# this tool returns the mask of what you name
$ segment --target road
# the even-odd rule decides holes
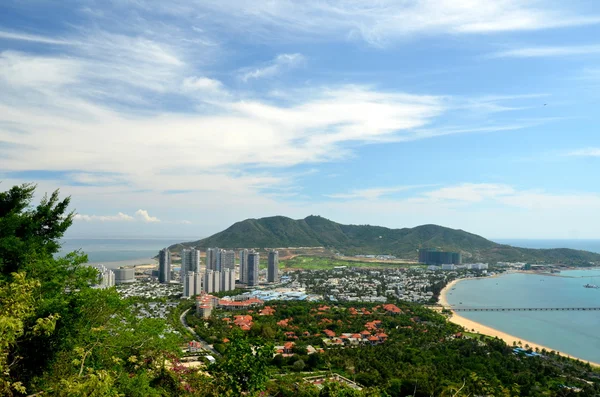
[[[193,328],[189,327],[186,321],[186,316],[190,309],[185,310],[180,316],[180,321],[183,326],[187,329],[194,335],[196,340],[200,343],[203,349],[209,352],[215,356],[216,357],[220,357],[221,355],[205,341],[199,337],[199,336],[195,331]]]

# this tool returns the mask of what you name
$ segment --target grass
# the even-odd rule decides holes
[[[280,268],[285,269],[323,270],[331,269],[337,266],[372,268],[394,268],[412,266],[423,266],[421,265],[403,264],[379,262],[366,262],[335,259],[335,258],[318,257],[314,256],[298,256],[291,259],[280,261]]]

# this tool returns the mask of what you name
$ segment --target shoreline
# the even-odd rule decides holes
[[[452,306],[448,303],[446,294],[457,284],[462,281],[475,278],[454,279],[444,287],[440,292],[438,303],[446,309],[451,310],[452,314],[447,320],[465,328],[467,332],[471,332],[492,337],[496,337],[503,340],[509,346],[513,347],[513,342],[517,343],[517,347],[524,347],[527,345],[535,351],[537,347],[540,351],[544,349],[549,352],[554,351],[561,356],[587,363],[594,367],[599,368],[600,364],[595,362],[583,359],[564,353],[552,348],[514,336],[504,332],[485,325],[461,316],[450,307]],[[520,346],[517,342],[521,342]]]

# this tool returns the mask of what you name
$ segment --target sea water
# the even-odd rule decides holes
[[[600,269],[564,271],[557,276],[519,273],[504,274],[496,277],[460,281],[447,295],[448,302],[455,307],[484,308],[535,308],[600,307],[600,289],[583,288],[585,284],[600,284]],[[506,333],[588,361],[600,362],[600,311],[556,311],[470,312],[458,312],[464,317]]]
[[[63,255],[76,250],[80,250],[87,254],[89,263],[94,264],[102,263],[110,268],[128,265],[153,263],[157,262],[152,258],[158,255],[159,250],[174,244],[184,241],[189,241],[194,240],[189,238],[151,239],[74,239],[63,239],[61,249],[58,255]]]
[[[517,247],[540,249],[562,248],[566,248],[589,251],[593,252],[600,253],[600,240],[580,239],[566,239],[561,240],[553,239],[494,239],[493,241],[501,244],[505,244]]]

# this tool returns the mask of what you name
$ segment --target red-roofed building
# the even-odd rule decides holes
[[[286,354],[292,354],[292,350],[295,344],[293,343],[295,342],[286,342],[284,345],[283,353]]]
[[[384,310],[389,313],[392,314],[401,314],[402,312],[402,310],[395,305],[393,304],[387,304],[383,305]]]
[[[234,324],[240,327],[240,329],[244,330],[245,331],[249,331],[253,325],[252,316],[248,315],[237,315],[235,316],[234,317]]]
[[[269,306],[265,306],[260,312],[260,315],[265,316],[269,316],[274,314],[275,313],[275,309]]]
[[[336,333],[334,331],[327,329],[326,329],[322,332],[326,335],[331,338],[336,336]]]

